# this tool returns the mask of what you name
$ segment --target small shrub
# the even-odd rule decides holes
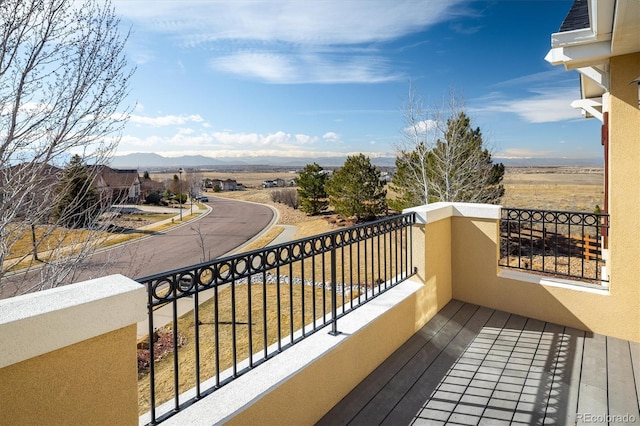
[[[297,191],[294,189],[286,189],[282,190],[275,190],[271,192],[271,201],[284,204],[294,209],[298,209],[299,205],[299,200]]]
[[[147,194],[145,198],[145,204],[161,205],[162,198],[161,194],[160,194],[156,192],[152,192],[152,193]]]
[[[159,361],[170,354],[174,352],[175,349],[183,347],[186,342],[186,337],[180,333],[178,333],[177,339],[177,348],[174,347],[173,330],[157,330],[153,335],[154,357],[155,361]],[[149,348],[150,344],[148,337],[145,340],[138,343],[137,353],[138,375],[139,379],[149,371],[151,361]]]

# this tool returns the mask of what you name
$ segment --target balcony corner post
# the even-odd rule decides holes
[[[336,236],[334,233],[331,237],[331,303],[332,307],[331,318],[332,326],[331,330],[328,334],[335,336],[339,335],[340,333],[337,328],[337,269],[336,248]]]

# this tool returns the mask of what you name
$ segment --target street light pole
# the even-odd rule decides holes
[[[184,220],[183,219],[182,212],[182,179],[181,177],[184,170],[182,169],[184,168],[180,168],[179,171],[179,188],[180,194],[179,192],[180,217],[180,221]]]

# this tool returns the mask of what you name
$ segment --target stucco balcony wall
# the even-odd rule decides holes
[[[123,276],[115,275],[0,301],[0,399],[0,415],[11,424],[65,425],[74,424],[136,424],[138,419],[137,396],[136,324],[146,317],[146,292],[143,286]]]
[[[589,285],[581,282],[545,277],[535,274],[512,271],[498,268],[500,206],[451,203],[437,203],[412,209],[418,213],[422,221],[428,224],[425,245],[429,247],[447,242],[446,235],[434,232],[434,224],[440,221],[450,221],[450,258],[452,298],[524,316],[636,342],[640,341],[640,319],[638,309],[640,297],[640,288],[637,284],[637,276],[618,274],[612,278],[609,287]],[[432,256],[427,255],[426,264],[442,263],[433,256],[442,257],[437,247],[430,249]],[[629,255],[612,249],[612,254]],[[439,249],[446,252],[449,248],[445,245]],[[613,248],[616,241],[609,241]]]

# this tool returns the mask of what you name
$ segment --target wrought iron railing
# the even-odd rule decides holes
[[[608,282],[608,277],[601,274],[605,262],[602,251],[606,245],[608,225],[608,215],[604,214],[508,208],[503,208],[500,226],[500,266],[531,271],[538,273],[596,283]]]
[[[139,279],[148,288],[149,328],[149,341],[139,343],[138,357],[141,412],[150,411],[150,424],[158,423],[312,334],[330,325],[332,334],[339,334],[338,318],[415,274],[411,250],[412,238],[411,226],[415,223],[414,214],[404,214],[270,247],[227,257],[181,269]],[[155,408],[170,399],[173,407],[161,413]],[[181,396],[187,389],[193,389],[193,396]],[[168,317],[168,323],[161,322],[160,317]]]

